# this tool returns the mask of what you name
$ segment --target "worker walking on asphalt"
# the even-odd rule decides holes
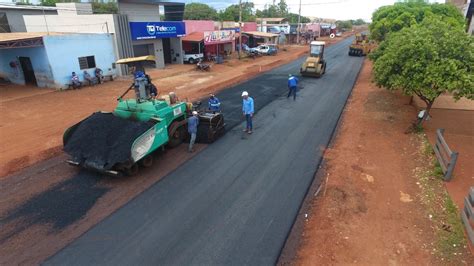
[[[252,134],[253,124],[252,125],[252,120],[254,112],[254,102],[253,98],[249,97],[249,95],[247,91],[243,91],[242,93],[243,103],[243,108],[242,106],[243,113],[246,118],[246,127],[247,128],[242,131],[249,133],[247,134]]]
[[[293,97],[295,101],[296,99],[296,92],[297,88],[298,80],[296,77],[291,74],[289,74],[288,82],[288,86],[289,92],[287,98],[289,98],[293,93]]]
[[[219,100],[214,94],[210,94],[210,97],[208,101],[208,108],[211,112],[216,113],[216,112],[220,112],[220,106],[221,104]]]
[[[197,128],[199,124],[199,120],[197,111],[193,111],[192,114],[192,116],[188,118],[188,132],[191,136],[190,142],[189,145],[188,150],[190,153],[195,151],[194,150],[193,147],[196,139],[197,129]]]

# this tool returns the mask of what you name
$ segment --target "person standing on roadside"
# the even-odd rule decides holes
[[[188,118],[188,132],[191,136],[190,143],[189,142],[188,152],[192,153],[194,151],[193,147],[196,139],[197,132],[197,128],[199,124],[198,112],[197,111],[193,111],[192,114],[192,116]]]
[[[288,82],[288,86],[289,92],[287,98],[289,98],[293,93],[293,97],[295,101],[296,99],[296,92],[297,88],[298,80],[296,77],[291,74],[289,74]]]
[[[242,131],[249,133],[247,134],[252,134],[253,124],[252,125],[252,120],[254,112],[254,101],[252,97],[249,97],[249,95],[247,91],[243,91],[242,94],[243,102],[243,106],[242,108],[243,114],[246,118],[246,127],[247,128]]]

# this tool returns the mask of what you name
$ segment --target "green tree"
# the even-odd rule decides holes
[[[384,42],[384,51],[374,63],[374,79],[377,85],[390,90],[400,90],[407,95],[415,95],[425,102],[426,106],[425,119],[437,97],[446,92],[450,93],[457,99],[464,97],[474,100],[474,38],[465,34],[463,27],[453,25],[439,16],[429,15],[422,23],[403,28],[399,32],[390,34]],[[417,124],[421,125],[424,119]]]
[[[218,14],[216,10],[206,4],[198,3],[190,3],[185,5],[184,18],[184,19],[189,20],[214,20],[218,19]]]
[[[298,23],[298,14],[293,13],[289,13],[284,17],[287,18],[289,23],[294,24],[294,23]],[[307,23],[311,22],[311,19],[307,18],[309,17],[301,16],[300,21],[302,23]]]
[[[367,24],[367,22],[362,19],[356,19],[358,20],[353,20],[351,21],[352,25],[358,26]]]
[[[39,4],[39,5],[44,6],[55,6],[56,3],[65,3],[78,2],[82,2],[79,0],[41,0]]]
[[[277,6],[278,15],[282,17],[286,17],[287,16],[289,12],[288,11],[288,6],[285,0],[280,0],[280,1]]]
[[[97,0],[95,0],[92,4],[93,13],[98,14],[114,14],[118,13],[118,7],[116,2],[112,2],[103,3],[105,2],[100,2]]]
[[[287,19],[289,23],[297,23],[298,21],[298,14],[288,12],[288,6],[285,0],[280,0],[278,4],[265,6],[266,7],[262,10],[257,10],[256,13],[256,17],[261,18],[263,17],[268,18],[274,18],[278,17],[285,18]],[[301,16],[301,23],[305,23],[312,22],[310,21],[312,20],[307,17]]]
[[[233,21],[238,22],[239,20],[239,6],[238,4],[236,5],[232,5],[228,6],[225,10],[219,12],[219,16],[220,20],[225,21]],[[242,3],[242,21],[255,21],[256,17],[253,11],[254,5],[252,2],[244,2],[246,3]]]
[[[345,20],[343,21],[336,21],[336,24],[337,28],[341,29],[345,29],[348,30],[352,29],[352,25],[353,25],[351,20]]]
[[[449,20],[450,25],[451,24],[465,25],[464,18],[457,8],[451,5],[443,4],[430,4],[421,0],[411,0],[409,1],[396,3],[390,6],[384,6],[375,11],[372,16],[372,22],[369,27],[371,34],[371,38],[380,42],[384,40],[389,33],[399,31],[406,27],[412,26],[423,21],[425,17],[432,15],[438,15],[445,20]]]

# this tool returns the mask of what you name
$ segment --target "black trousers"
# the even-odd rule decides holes
[[[291,87],[289,87],[289,90],[287,98],[289,98],[291,95],[292,93],[293,95],[294,100],[296,100],[296,93],[297,87],[295,86]]]

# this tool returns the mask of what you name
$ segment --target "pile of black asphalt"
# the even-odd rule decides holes
[[[99,169],[109,170],[118,163],[127,161],[131,156],[131,148],[134,141],[142,134],[154,125],[148,122],[141,122],[124,119],[117,117],[111,113],[106,113],[96,112],[81,122],[78,127],[74,130],[64,146],[64,151],[70,155],[75,160],[84,164],[91,163]]]
[[[285,98],[287,74],[297,74],[304,59],[299,59],[218,93],[227,126],[227,134],[156,183],[53,256],[45,261],[44,265],[250,265],[275,265],[310,185],[321,180],[314,179],[324,151],[332,136],[363,62],[363,58],[347,56],[347,49],[352,40],[347,39],[326,49],[327,73],[319,79],[299,77],[303,90],[299,91],[296,100]],[[253,135],[248,135],[242,132],[243,125],[241,92],[245,90],[254,98],[256,111]]]

